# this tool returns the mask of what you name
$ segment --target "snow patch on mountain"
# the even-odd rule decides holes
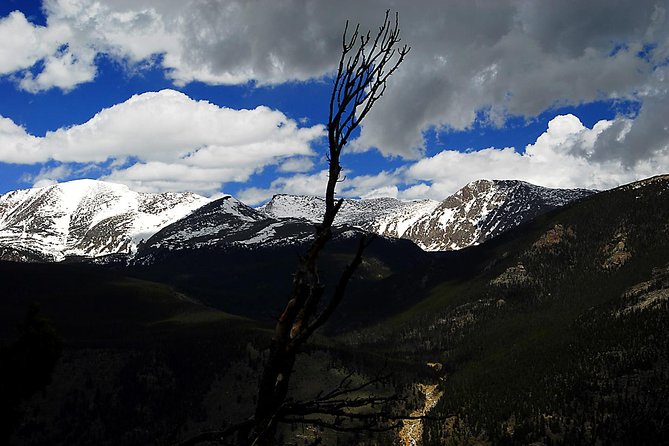
[[[205,247],[232,247],[283,246],[307,242],[314,234],[314,224],[321,221],[325,206],[324,199],[307,196],[278,195],[259,209],[254,209],[229,196],[214,201],[191,193],[173,193],[151,194],[133,192],[123,185],[91,180],[78,180],[45,187],[15,191],[0,196],[0,258],[59,261],[69,257],[99,258],[113,254],[134,255],[142,251],[153,256],[160,250],[195,249]],[[552,209],[589,195],[593,191],[548,189],[519,181],[498,181],[480,180],[469,184],[442,202],[430,200],[404,201],[391,198],[380,198],[359,200],[345,199],[335,221],[338,238],[367,231],[387,237],[409,239],[425,250],[434,251],[459,249],[480,243]]]
[[[409,239],[425,250],[430,251],[456,250],[481,243],[543,213],[593,193],[582,189],[549,189],[520,181],[480,180],[468,184],[451,196],[440,202],[431,200],[403,201],[392,198],[383,198],[360,200],[345,199],[334,224],[346,224],[389,237]],[[258,209],[273,218],[299,218],[312,222],[321,222],[325,207],[324,199],[316,197],[285,195],[277,195]]]
[[[438,206],[440,202],[434,200],[404,201],[392,198],[376,198],[360,200],[345,199],[335,220],[335,225],[350,225],[391,237],[399,238],[418,220],[431,212]],[[275,196],[266,204],[258,209],[273,218],[299,218],[315,223],[322,221],[325,208],[325,200],[318,197],[280,194]]]
[[[479,244],[553,209],[590,195],[595,192],[582,189],[552,189],[534,185],[523,181],[507,180],[479,180],[470,183],[443,201],[430,213],[421,217],[402,235],[429,251],[454,250]]]
[[[127,186],[95,180],[77,180],[44,187],[14,191],[0,196],[0,246],[6,246],[21,250],[40,253],[48,260],[59,261],[71,256],[96,257],[112,254],[130,254],[135,252],[139,243],[164,227],[187,215],[211,200],[193,193],[168,193],[154,194],[133,192]]]

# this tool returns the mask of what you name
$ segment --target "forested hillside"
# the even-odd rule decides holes
[[[372,328],[343,336],[352,345],[378,348],[407,357],[418,357],[445,365],[441,385],[445,393],[432,415],[451,416],[446,422],[428,422],[424,438],[427,444],[490,442],[494,444],[586,444],[662,444],[669,434],[667,424],[669,380],[669,177],[658,177],[590,197],[573,206],[543,217],[470,252],[469,258],[476,277],[460,280],[451,276],[448,270],[458,258],[441,259],[432,265],[424,301]],[[450,280],[439,281],[440,274]]]

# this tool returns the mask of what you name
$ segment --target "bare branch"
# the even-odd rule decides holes
[[[386,382],[390,377],[389,375],[379,376],[367,381],[360,385],[352,388],[350,386],[350,377],[354,374],[352,372],[343,379],[337,387],[330,392],[316,399],[318,401],[326,400],[336,398],[347,393],[353,393],[358,392],[375,384],[380,383]]]
[[[365,250],[374,239],[374,236],[363,236],[360,240],[356,253],[351,263],[347,266],[342,274],[332,297],[326,307],[302,333],[294,342],[299,343],[303,342],[307,339],[320,327],[325,324],[337,308],[344,296],[346,288],[352,276],[362,261],[362,256]]]
[[[360,39],[360,43],[353,54],[347,54],[354,50],[353,46],[345,47],[340,60],[340,67],[346,65],[347,72],[343,77],[343,83],[341,72],[337,74],[331,98],[330,118],[328,126],[331,150],[334,148],[339,151],[347,144],[353,132],[367,115],[375,103],[384,94],[388,78],[394,73],[410,50],[408,46],[396,47],[401,40],[399,29],[399,18],[396,12],[394,24],[389,20],[389,11],[386,11],[384,22],[374,39],[368,52],[366,50],[370,42],[369,33]],[[335,113],[335,105],[339,106]]]
[[[343,417],[346,408],[385,403],[388,398],[347,399],[335,398],[347,393],[337,393],[308,404],[304,403],[287,405],[288,384],[299,348],[321,327],[327,322],[344,297],[347,286],[361,262],[363,253],[372,241],[371,237],[362,237],[352,261],[344,270],[332,294],[322,310],[321,300],[325,294],[325,289],[320,282],[317,265],[321,252],[332,237],[334,220],[343,204],[343,199],[336,199],[336,187],[339,182],[342,169],[340,162],[341,153],[355,131],[380,97],[385,93],[387,80],[401,64],[409,50],[407,46],[397,49],[400,41],[398,14],[393,24],[390,19],[390,11],[386,11],[383,23],[373,37],[371,32],[361,33],[358,24],[349,36],[349,22],[346,23],[342,37],[342,52],[338,65],[329,104],[328,129],[329,150],[326,155],[329,167],[325,193],[325,210],[321,224],[315,226],[315,237],[300,262],[293,279],[293,285],[290,297],[276,325],[268,359],[264,367],[259,387],[254,430],[251,435],[254,444],[263,446],[272,444],[277,425],[290,410],[299,410],[304,416],[311,410],[319,414],[321,410],[340,411]]]

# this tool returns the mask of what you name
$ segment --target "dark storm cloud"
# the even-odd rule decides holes
[[[509,114],[532,117],[554,106],[583,103],[599,99],[622,98],[652,102],[652,95],[639,96],[639,92],[646,90],[659,55],[667,52],[667,1],[576,1],[542,2],[489,0],[485,1],[423,1],[419,3],[378,1],[207,2],[194,4],[191,14],[187,16],[181,39],[191,50],[183,56],[183,80],[209,76],[210,81],[237,82],[249,80],[268,84],[315,78],[332,71],[339,55],[341,32],[346,19],[361,23],[363,29],[375,28],[387,8],[400,12],[403,40],[412,46],[412,51],[401,69],[391,81],[389,90],[366,122],[356,148],[377,147],[382,153],[408,157],[419,156],[424,148],[422,133],[428,129],[467,129],[481,111],[492,124],[502,125]]]
[[[594,161],[602,161],[610,159],[619,159],[628,168],[634,167],[637,163],[642,163],[651,157],[662,154],[666,157],[669,153],[669,122],[667,118],[669,114],[669,98],[666,94],[644,98],[643,106],[638,116],[632,120],[622,117],[614,121],[612,126],[600,134],[596,142],[591,156]],[[665,165],[664,172],[669,171],[669,165]]]

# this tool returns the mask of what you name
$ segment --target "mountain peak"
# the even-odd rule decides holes
[[[479,244],[543,213],[589,195],[595,192],[579,189],[550,189],[517,180],[478,180],[469,183],[455,193],[444,200],[429,214],[416,221],[403,237],[410,239],[426,250],[451,250]]]
[[[112,254],[135,254],[138,243],[152,239],[162,246],[183,247],[193,243],[208,246],[230,243],[241,246],[254,246],[260,244],[288,244],[312,235],[313,224],[322,220],[326,202],[321,197],[278,194],[262,207],[254,210],[229,195],[214,201],[191,193],[167,193],[157,194],[133,192],[125,185],[85,179],[66,182],[45,187],[16,191],[0,196],[0,246],[30,253],[39,253],[47,260],[61,260],[69,256],[97,257]],[[403,201],[395,198],[345,199],[335,221],[336,225],[352,227],[389,237],[409,239],[425,250],[435,251],[459,249],[480,243],[543,213],[593,193],[593,191],[550,189],[515,180],[476,180],[440,202],[431,200]],[[177,221],[188,216],[188,221],[180,225]]]
[[[482,242],[543,213],[593,193],[585,190],[551,189],[516,180],[498,180],[480,179],[469,183],[441,202],[429,200],[407,202],[392,198],[382,198],[355,200],[346,199],[335,221],[336,224],[346,224],[391,237],[410,239],[426,250],[448,250],[459,249]],[[321,220],[325,206],[324,199],[316,197],[279,194],[258,210],[274,218],[299,218],[314,222]]]
[[[0,245],[39,254],[46,260],[61,260],[69,256],[95,257],[121,253],[129,254],[135,251],[138,242],[149,237],[163,227],[181,218],[211,200],[191,193],[150,194],[133,192],[125,185],[87,179],[82,179],[36,188],[15,191],[0,196]]]

